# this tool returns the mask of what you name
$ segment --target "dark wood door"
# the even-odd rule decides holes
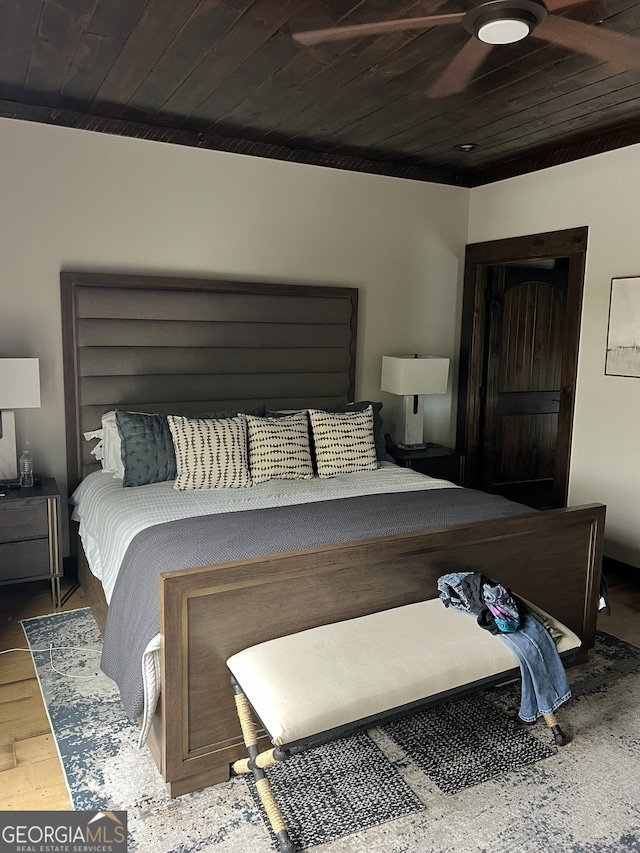
[[[495,265],[489,268],[486,296],[488,326],[485,377],[485,404],[481,428],[481,490],[502,495],[534,507],[552,507],[553,500],[560,403],[564,333],[568,280],[566,259],[556,259],[553,269],[522,266]]]
[[[466,257],[458,396],[457,448],[463,457],[463,485],[506,496],[535,508],[565,507],[567,500],[578,349],[587,234],[586,227],[469,245]]]

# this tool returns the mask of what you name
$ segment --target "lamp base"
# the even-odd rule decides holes
[[[403,421],[400,439],[397,446],[406,449],[418,449],[424,447],[424,395],[404,396],[403,415]]]
[[[11,410],[2,410],[0,413],[1,425],[0,436],[0,479],[5,480],[15,479],[17,476],[17,461],[14,412]]]

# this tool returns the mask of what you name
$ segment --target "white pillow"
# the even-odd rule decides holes
[[[90,441],[98,439],[97,444],[91,449],[90,453],[97,461],[102,462],[103,458],[103,432],[102,428],[94,431],[83,432],[83,436],[86,441]]]
[[[374,419],[373,410],[371,406],[362,411],[343,413],[333,413],[309,408],[315,451],[318,478],[329,478],[343,474],[375,469],[379,467],[376,452],[374,434]]]
[[[236,417],[216,419],[196,418],[168,415],[167,419],[172,436],[176,459],[177,475],[174,485],[175,490],[227,488],[244,488],[252,485],[248,462],[246,417],[242,414]]]
[[[265,482],[274,479],[311,479],[314,475],[309,441],[308,420],[306,412],[280,417],[266,417],[246,416],[247,422],[250,472],[254,484]]]
[[[103,456],[101,463],[104,470],[111,474],[116,478],[123,479],[125,471],[121,455],[121,440],[116,421],[115,410],[105,413],[102,417],[103,446],[102,450]]]

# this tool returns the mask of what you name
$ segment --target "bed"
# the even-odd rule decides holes
[[[157,578],[150,572],[151,596],[160,639],[157,655],[162,692],[147,741],[172,796],[228,779],[230,764],[244,752],[225,662],[231,654],[267,639],[436,596],[436,578],[443,573],[470,567],[493,577],[551,613],[582,638],[583,656],[594,642],[605,508],[599,504],[536,513],[501,501],[487,509],[483,496],[445,483],[430,489],[399,484],[395,493],[386,481],[372,492],[313,498],[308,506],[289,496],[284,507],[258,506],[241,511],[249,532],[233,534],[243,545],[243,551],[203,551],[200,544],[227,538],[219,526],[232,512],[171,520],[167,546],[153,542],[154,524],[132,537],[124,551],[133,563],[155,552]],[[345,410],[354,398],[358,293],[356,289],[267,283],[91,274],[64,272],[61,276],[69,488],[104,477],[83,434],[100,428],[102,416],[111,409],[150,413],[208,413],[265,406],[267,410]],[[124,633],[131,621],[114,602],[130,600],[139,578],[134,567],[128,591],[106,595],[78,542],[78,575],[102,631]],[[371,475],[394,480],[400,470],[382,460]],[[420,521],[433,511],[435,501],[449,503],[448,521],[437,511],[428,524]],[[309,531],[321,529],[333,534],[310,543],[300,533],[306,524]],[[416,521],[408,523],[407,494],[422,507]],[[171,540],[196,543],[194,556],[178,545],[171,551]],[[275,521],[289,533],[287,538],[270,537]],[[336,530],[347,515],[358,525]],[[411,483],[429,479],[406,471]]]

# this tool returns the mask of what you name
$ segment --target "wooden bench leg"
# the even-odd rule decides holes
[[[248,758],[236,761],[232,766],[233,772],[237,774],[249,773],[253,774],[259,796],[282,853],[295,853],[296,849],[290,838],[283,818],[264,770],[285,759],[285,755],[275,748],[260,753],[257,744],[258,739],[250,705],[240,686],[232,679],[236,706],[245,744],[248,752]]]
[[[547,725],[551,730],[553,734],[555,743],[560,746],[564,746],[568,743],[568,739],[562,730],[554,714],[543,714],[544,718]]]

